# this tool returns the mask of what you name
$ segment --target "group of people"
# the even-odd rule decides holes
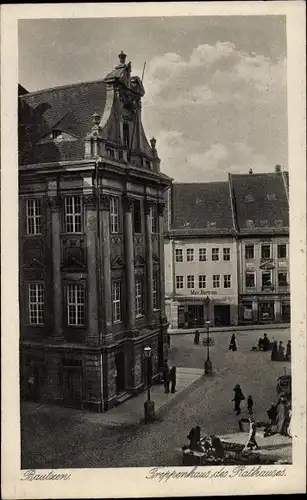
[[[274,340],[271,353],[271,360],[274,361],[290,361],[291,359],[291,340],[288,340],[286,347],[286,351],[285,349],[282,341],[280,341],[278,345],[276,340],[275,342]]]
[[[176,367],[174,366],[170,369],[167,363],[168,362],[165,362],[162,369],[162,379],[164,386],[165,394],[168,394],[169,392],[174,393],[176,392]],[[170,388],[170,384],[171,386],[171,391]]]
[[[263,338],[261,337],[258,342],[258,346],[259,350],[266,351],[267,351],[270,349],[271,345],[271,343],[266,333],[265,332]]]
[[[283,393],[278,400],[277,404],[272,403],[270,407],[267,411],[267,413],[270,423],[265,432],[265,436],[266,436],[278,433],[279,434],[291,437],[291,418],[292,414],[291,403]]]

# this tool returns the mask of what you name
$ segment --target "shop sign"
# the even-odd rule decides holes
[[[215,291],[209,291],[200,289],[200,290],[195,289],[191,289],[190,292],[191,295],[217,295],[218,293],[218,292],[214,290]]]

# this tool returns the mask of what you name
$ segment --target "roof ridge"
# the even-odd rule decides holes
[[[31,96],[34,95],[38,95],[42,93],[51,92],[60,89],[71,88],[92,83],[105,83],[106,85],[105,79],[97,79],[99,80],[85,81],[79,82],[52,87],[31,92],[29,92],[26,94],[20,96],[21,99],[25,97]]]

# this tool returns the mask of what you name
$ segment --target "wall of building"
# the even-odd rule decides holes
[[[289,237],[283,235],[277,236],[266,237],[240,238],[238,248],[240,268],[239,291],[240,315],[240,322],[269,322],[274,321],[279,322],[283,321],[287,322],[290,321],[290,285],[289,262]],[[267,272],[271,273],[271,286],[263,286],[262,279],[262,275]],[[261,249],[262,245],[270,245],[270,257],[266,258],[262,258]],[[279,273],[286,273],[287,277],[287,285],[280,285],[278,277]],[[252,245],[254,249],[254,258],[247,258],[246,247]],[[254,275],[254,282],[255,286],[247,286],[246,279],[247,274]],[[278,256],[278,245],[286,245],[286,256]]]
[[[188,326],[192,327],[193,321],[190,316],[193,312],[193,306],[195,306],[195,314],[200,316],[196,325],[198,326],[208,318],[215,326],[221,321],[232,325],[238,322],[238,287],[237,248],[236,239],[232,237],[201,238],[197,237],[189,239],[174,239],[166,240],[165,247],[166,291],[166,304],[168,319],[172,328],[183,326],[183,321]],[[183,262],[176,262],[176,249],[182,250]],[[194,250],[194,261],[187,261],[187,252],[190,248]],[[206,249],[206,261],[199,260],[199,249]],[[178,288],[176,282],[176,276],[183,276],[183,288]],[[224,288],[224,276],[230,276],[231,282],[230,288]],[[212,248],[219,250],[219,260],[212,260]],[[199,276],[206,276],[206,286],[202,288],[199,285]],[[218,275],[220,279],[219,287],[214,287],[213,280],[213,275]],[[230,255],[230,260],[224,260],[223,249],[229,249]],[[194,287],[188,287],[188,276],[194,276]],[[229,321],[225,318],[229,313]],[[184,314],[186,321],[182,320]]]

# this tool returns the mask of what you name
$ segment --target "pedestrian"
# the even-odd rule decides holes
[[[278,351],[278,358],[280,361],[284,360],[284,354],[285,348],[284,350],[283,342],[281,341],[279,342]]]
[[[170,371],[169,373],[169,377],[171,384],[171,393],[175,393],[176,391],[176,368],[177,367],[173,366]]]
[[[169,387],[170,383],[169,374],[169,368],[167,362],[164,364],[163,371],[163,378],[165,393],[169,393]]]
[[[237,384],[234,389],[235,394],[233,400],[235,404],[234,406],[234,410],[236,413],[236,415],[239,415],[241,412],[241,407],[240,409],[241,400],[242,402],[245,398],[243,394],[239,384]]]
[[[268,338],[266,333],[264,333],[263,342],[262,348],[263,346],[263,351],[268,351],[270,346],[270,342],[269,338]]]
[[[248,448],[251,450],[254,448],[259,449],[259,446],[256,440],[256,424],[253,419],[249,419],[250,423],[250,427],[249,436],[248,442],[246,448]]]
[[[263,337],[259,338],[258,345],[259,350],[261,351],[263,348],[263,338],[261,338]]]
[[[169,333],[167,336],[167,343],[169,349],[170,347],[170,338],[171,340]]]
[[[194,344],[196,345],[200,344],[199,343],[200,334],[198,330],[196,330],[195,333],[194,340]]]
[[[288,414],[288,410],[286,402],[284,395],[281,395],[277,404],[276,411],[277,409],[276,416],[276,427],[275,432],[284,435],[286,434],[287,418]]]
[[[237,349],[236,338],[234,333],[233,333],[231,338],[229,346],[229,350],[236,351]]]
[[[251,395],[249,395],[247,401],[248,413],[252,415],[253,413],[253,400]]]
[[[273,344],[271,354],[271,360],[273,361],[277,361],[278,359],[278,350],[277,341],[274,341]]]
[[[267,414],[270,421],[271,426],[276,425],[276,421],[277,411],[276,405],[273,403],[271,403],[271,405],[269,409],[267,410]]]
[[[286,360],[289,361],[291,360],[291,340],[289,340],[286,347]]]

